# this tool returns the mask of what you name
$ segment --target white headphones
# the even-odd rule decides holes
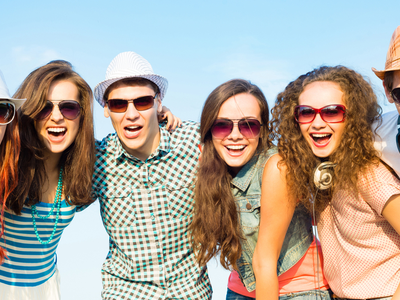
[[[327,162],[323,162],[316,167],[314,171],[314,182],[317,188],[321,190],[329,189],[332,185],[333,177],[333,168],[337,165],[333,163],[328,161]]]

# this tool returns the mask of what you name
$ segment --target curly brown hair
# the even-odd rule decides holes
[[[218,154],[212,141],[211,128],[218,115],[220,108],[225,101],[235,95],[246,93],[253,95],[259,103],[262,122],[258,150],[268,149],[272,144],[269,138],[268,126],[269,116],[269,110],[267,102],[261,90],[255,85],[246,80],[238,79],[233,79],[219,86],[211,92],[204,105],[201,117],[200,133],[203,146],[201,159],[197,176],[195,191],[194,217],[191,226],[191,241],[200,265],[204,266],[209,260],[220,252],[220,261],[222,266],[227,269],[231,266],[237,269],[236,262],[241,254],[241,237],[238,214],[231,190],[232,175],[228,166]]]
[[[35,128],[36,117],[46,104],[48,92],[52,83],[61,80],[68,80],[75,84],[79,93],[81,109],[81,114],[78,133],[73,143],[63,152],[59,164],[63,169],[64,192],[68,203],[75,205],[90,204],[93,200],[90,195],[92,175],[94,168],[95,153],[92,109],[93,100],[91,88],[73,68],[69,62],[61,60],[55,60],[31,72],[23,82],[13,97],[28,99],[21,108],[20,116],[20,123],[21,153],[18,168],[18,186],[14,189],[12,197],[7,198],[7,207],[19,215],[28,196],[30,205],[38,203],[41,198],[42,187],[47,179],[44,164],[45,157],[44,153],[45,147],[39,138]]]
[[[357,192],[357,178],[372,164],[379,163],[379,155],[373,145],[373,132],[371,125],[375,120],[380,122],[381,110],[371,86],[359,73],[343,66],[328,67],[322,66],[301,76],[289,84],[278,96],[272,112],[272,119],[269,125],[272,139],[277,139],[279,152],[282,157],[280,164],[287,166],[286,177],[289,191],[311,211],[311,200],[316,194],[315,207],[317,212],[322,211],[329,202],[334,192],[339,189],[345,188]],[[333,174],[333,187],[326,191],[318,191],[313,182],[315,167],[321,162],[320,158],[316,157],[302,135],[300,128],[294,117],[295,106],[299,104],[299,96],[307,85],[317,81],[327,81],[337,83],[344,95],[344,101],[346,109],[345,129],[339,146],[328,159],[336,164]]]

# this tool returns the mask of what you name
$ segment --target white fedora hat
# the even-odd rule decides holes
[[[9,91],[5,82],[5,80],[2,72],[0,70],[0,100],[7,100],[14,103],[16,111],[19,107],[23,106],[21,105],[27,100],[25,99],[15,99],[10,97]]]
[[[105,101],[103,98],[105,92],[108,87],[115,82],[127,78],[132,78],[137,77],[146,79],[151,81],[158,86],[161,101],[164,97],[168,86],[168,82],[166,78],[156,74],[155,75],[149,62],[141,56],[134,52],[129,52],[124,52],[117,55],[111,62],[106,71],[106,79],[98,84],[94,89],[94,96],[101,106],[105,107]]]

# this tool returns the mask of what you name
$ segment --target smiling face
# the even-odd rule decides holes
[[[214,147],[219,155],[226,163],[236,173],[252,158],[256,151],[258,146],[260,137],[258,135],[254,138],[247,138],[241,134],[236,123],[235,124],[231,133],[223,138],[218,138],[212,137]],[[217,118],[218,119],[224,119],[237,120],[245,118],[252,119],[256,119],[261,123],[260,107],[257,99],[253,95],[246,93],[242,93],[229,98],[221,105]]]
[[[158,97],[157,97],[152,108],[141,111],[136,110],[132,102],[129,103],[126,112],[120,113],[111,112],[106,104],[104,108],[104,113],[105,117],[110,117],[114,128],[117,133],[123,147],[128,153],[143,161],[147,159],[150,155],[158,146],[160,138],[157,113],[161,112],[162,107],[161,102]],[[136,99],[143,96],[154,96],[155,92],[150,85],[140,86],[121,85],[112,89],[108,96],[108,99],[123,99],[125,100]]]
[[[302,134],[311,148],[315,156],[323,158],[328,157],[337,149],[341,141],[345,126],[345,122],[337,123],[328,123],[322,120],[321,116],[318,113],[312,123],[304,124],[299,124]],[[344,94],[341,90],[339,85],[333,82],[323,81],[317,81],[307,85],[299,97],[299,105],[306,105],[315,108],[321,108],[328,105],[337,104],[345,105],[343,98]]]
[[[47,118],[35,121],[35,128],[42,143],[47,149],[47,155],[55,154],[59,155],[69,147],[74,142],[79,130],[80,116],[73,120],[65,119],[61,113],[57,105],[54,105],[52,113]],[[68,80],[54,81],[50,86],[48,94],[48,100],[53,102],[53,104],[59,103],[62,100],[72,100],[80,102],[78,89],[74,83]]]

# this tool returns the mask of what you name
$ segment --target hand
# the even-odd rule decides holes
[[[159,122],[164,121],[162,120],[167,120],[167,124],[166,127],[168,131],[172,132],[176,127],[180,127],[182,124],[182,123],[181,119],[173,115],[171,111],[165,106],[162,106],[162,110],[158,117]]]

